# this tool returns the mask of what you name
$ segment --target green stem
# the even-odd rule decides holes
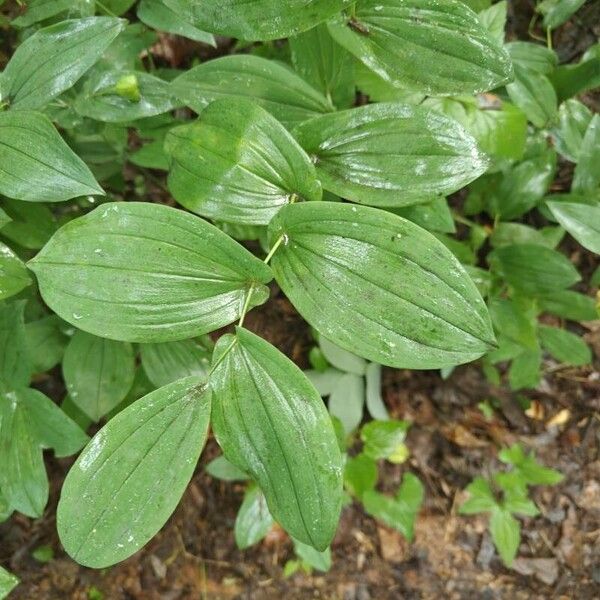
[[[549,28],[546,29],[547,46],[549,50],[552,50],[553,48],[552,35],[551,29]]]

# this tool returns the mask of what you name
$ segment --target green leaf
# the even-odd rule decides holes
[[[12,303],[0,302],[0,392],[28,386],[33,370],[28,352],[24,321],[25,300]]]
[[[494,339],[487,310],[475,286],[459,263],[445,247],[426,231],[399,217],[376,209],[346,204],[321,202],[291,205],[283,208],[269,225],[271,246],[282,234],[284,242],[272,258],[272,267],[279,285],[304,318],[322,334],[343,348],[380,364],[402,368],[439,368],[473,360],[488,350]]]
[[[540,512],[533,501],[526,496],[528,495],[522,493],[522,490],[510,489],[504,491],[504,498],[503,505],[504,509],[511,513],[532,517],[538,516]]]
[[[122,15],[130,9],[133,4],[135,4],[135,0],[102,0],[102,2],[98,2],[98,10],[103,14],[111,14]]]
[[[60,318],[55,315],[51,315],[25,324],[27,350],[32,363],[32,368],[34,373],[40,373],[51,369],[62,361],[64,353],[68,340],[67,336],[62,332],[62,325],[64,325]]]
[[[336,388],[340,380],[344,373],[334,368],[329,368],[324,371],[310,370],[304,371],[304,373],[318,391],[321,396],[329,396]]]
[[[390,420],[386,421],[372,421],[363,426],[361,430],[361,439],[364,444],[363,451],[365,455],[375,460],[382,459],[387,459],[393,456],[397,452],[399,447],[404,443],[409,426],[409,422],[396,420]]]
[[[398,208],[386,209],[430,231],[446,233],[455,233],[456,230],[451,212],[446,199],[441,196],[428,203]]]
[[[205,469],[208,474],[217,479],[225,481],[245,481],[249,479],[247,475],[237,467],[227,460],[222,454],[206,465]]]
[[[192,376],[207,376],[213,349],[195,340],[190,339],[158,344],[140,344],[141,363],[150,381],[157,387],[161,387],[182,378]]]
[[[349,108],[354,102],[355,96],[354,73],[354,57],[333,40],[326,25],[322,24],[289,39],[292,62],[296,71],[310,84],[332,102],[337,108]]]
[[[140,21],[153,29],[185,37],[189,39],[216,47],[216,42],[212,33],[208,33],[197,28],[194,23],[187,19],[185,14],[181,14],[169,7],[161,0],[141,0],[137,10],[137,15]]]
[[[339,419],[347,436],[361,424],[365,400],[365,384],[362,377],[352,373],[343,373],[337,381],[334,388],[331,392],[328,405],[330,414]]]
[[[555,240],[544,230],[530,227],[521,223],[505,222],[501,222],[497,224],[489,238],[493,248],[508,246],[515,244],[525,243],[543,246],[553,248],[556,246]],[[559,231],[562,236],[565,232]],[[552,228],[552,231],[558,228]]]
[[[80,564],[95,568],[104,568],[131,556],[158,532],[174,510],[192,475],[207,434],[211,396],[208,388],[199,378],[190,377],[168,385],[138,400],[112,419],[94,437],[78,458],[65,480],[57,513],[57,527],[62,544],[69,555]]]
[[[477,477],[467,486],[466,490],[470,496],[460,507],[459,512],[462,514],[474,514],[484,512],[492,511],[499,505],[487,480],[481,477]]]
[[[320,348],[327,361],[335,368],[347,373],[352,373],[361,376],[365,375],[367,366],[367,362],[360,357],[338,346],[323,336],[320,336],[319,341]]]
[[[118,18],[100,17],[90,17],[82,19],[68,20],[39,30],[28,38],[17,48],[2,75],[2,99],[8,99],[12,108],[27,109],[36,109],[44,106],[51,100],[74,85],[89,68],[99,59],[110,44],[124,28],[126,22]]]
[[[0,598],[4,599],[8,596],[13,589],[21,582],[16,576],[0,566]]]
[[[477,13],[480,21],[484,26],[491,33],[493,38],[498,45],[503,45],[505,37],[505,32],[507,17],[507,4],[506,0],[502,0]]]
[[[356,456],[348,458],[345,465],[344,472],[344,482],[350,493],[360,499],[368,491],[374,489],[378,476],[378,471],[377,466],[374,460],[362,453]]]
[[[585,204],[566,202],[548,202],[548,205],[553,215],[564,228],[583,246],[596,254],[600,254],[600,206],[592,206]]]
[[[579,159],[575,169],[572,185],[572,191],[581,193],[590,192],[596,190],[600,184],[600,170],[598,166],[600,163],[600,115],[595,114],[589,124],[582,141],[579,154]]]
[[[120,403],[126,396],[133,384],[135,369],[134,353],[130,344],[97,337],[82,331],[77,331],[66,348],[62,368],[63,375],[68,392],[75,405],[94,421],[98,421]]]
[[[25,202],[6,198],[1,198],[7,221],[3,223],[1,235],[23,248],[34,250],[41,249],[56,230],[57,226],[54,216],[45,204]]]
[[[543,0],[536,5],[536,11],[543,15],[543,27],[549,29],[555,29],[570,19],[573,14],[584,4],[586,0]]]
[[[549,79],[544,75],[533,70],[514,65],[515,79],[506,86],[508,94],[513,103],[523,111],[531,123],[539,129],[556,122],[558,113],[556,93]]]
[[[508,448],[504,448],[499,452],[498,457],[502,462],[513,466],[517,475],[530,485],[553,485],[563,480],[564,476],[559,472],[553,469],[545,467],[537,462],[533,454],[526,454],[523,449],[519,444],[515,444]]]
[[[600,43],[598,43],[588,49],[579,63],[562,65],[552,73],[551,79],[556,91],[560,102],[583,92],[594,88],[600,86]]]
[[[89,333],[123,341],[160,342],[187,338],[217,329],[235,320],[240,316],[249,286],[256,284],[250,305],[255,306],[265,301],[269,294],[265,284],[273,277],[269,268],[213,225],[182,211],[159,204],[124,202],[103,204],[90,213],[63,226],[29,265],[36,273],[43,298],[50,307],[65,320]]]
[[[262,108],[245,99],[229,98],[214,102],[201,113],[200,119],[193,123],[172,129],[166,137],[166,152],[172,156],[168,184],[171,192],[177,201],[190,210],[205,217],[228,222],[261,225],[266,225],[282,206],[298,197],[308,200],[320,200],[322,193],[320,184],[316,178],[315,169],[308,156],[278,121]]]
[[[461,2],[442,0],[433,4],[427,0],[363,0],[358,2],[351,18],[343,17],[328,22],[334,38],[373,71],[397,87],[413,89],[432,95],[468,94],[494,89],[512,78],[512,69],[509,57],[493,36],[480,21],[477,15]]]
[[[334,109],[328,100],[287,67],[274,61],[251,55],[233,55],[212,60],[186,71],[171,83],[173,95],[199,113],[210,103],[221,98],[240,97],[249,99],[263,107],[286,126],[291,126],[324,113],[330,112]]]
[[[381,420],[388,420],[389,416],[381,395],[381,365],[374,363],[369,363],[367,367],[365,378],[366,382],[366,395],[365,393],[366,406],[370,416],[374,419]]]
[[[85,195],[104,195],[103,191],[86,165],[69,147],[60,136],[48,118],[40,113],[25,111],[0,111],[0,163],[3,167],[3,176],[0,180],[0,193],[15,199],[36,202],[58,202]]]
[[[85,445],[89,439],[82,429],[52,401],[42,393],[34,389],[22,388],[15,392],[16,399],[27,412],[30,429],[34,434],[43,449],[53,448],[57,457],[69,456],[75,453]]]
[[[315,118],[295,129],[294,133],[300,144],[314,160],[318,175],[325,189],[355,202],[379,206],[403,206],[428,200],[435,196],[454,192],[482,174],[487,168],[487,160],[477,147],[475,140],[455,121],[428,109],[391,103],[370,105]]]
[[[511,57],[513,64],[527,71],[533,71],[540,74],[547,75],[551,73],[558,65],[558,55],[551,49],[541,45],[528,42],[518,41],[507,43],[505,47]]]
[[[14,251],[8,246],[0,241],[0,300],[8,298],[18,293],[30,284],[31,280],[24,264]]]
[[[501,557],[506,566],[510,567],[517,553],[520,541],[520,524],[508,511],[497,506],[491,513],[490,524],[490,531],[493,542]]]
[[[597,319],[596,304],[592,297],[570,290],[560,290],[543,295],[538,298],[538,302],[541,310],[547,312],[557,315],[563,318],[578,321],[588,321]]]
[[[521,346],[533,350],[537,349],[537,316],[534,311],[530,310],[516,299],[498,298],[492,298],[489,303],[490,314],[495,328],[502,336],[515,342]]]
[[[10,507],[32,517],[40,517],[48,500],[48,483],[45,470],[42,452],[43,448],[54,448],[57,456],[65,456],[74,453],[84,445],[88,438],[52,401],[39,391],[23,387],[4,394],[0,393],[0,452],[3,457],[3,467],[0,471],[0,487]]]
[[[569,287],[582,279],[570,260],[559,252],[545,247],[532,244],[514,244],[495,249],[488,257],[492,270],[498,275],[502,277],[514,288],[526,294],[536,295],[554,292]]]
[[[558,115],[558,125],[552,130],[553,136],[554,144],[558,152],[564,157],[572,162],[578,162],[584,137],[593,115],[588,107],[576,99],[570,99],[560,104]]]
[[[220,338],[215,349],[213,372],[210,381],[214,397],[212,425],[218,442],[229,460],[251,476],[263,490],[272,516],[294,537],[320,550],[328,546],[335,532],[341,508],[342,490],[342,462],[331,420],[316,390],[294,364],[270,344],[238,326],[235,336],[227,335]]]
[[[152,75],[143,72],[117,71],[104,72],[87,82],[83,89],[82,93],[78,95],[74,103],[75,110],[80,114],[98,121],[116,123],[124,123],[165,113],[175,108],[177,104],[175,100],[169,83]],[[131,78],[135,85],[135,96],[128,97],[118,86],[125,78]]]
[[[309,29],[326,20],[349,4],[350,0],[288,0],[284,3],[274,0],[224,0],[218,3],[201,0],[165,0],[165,4],[175,11],[190,17],[199,27],[216,34],[252,41],[272,40],[287,37]]]
[[[592,363],[592,353],[589,347],[582,338],[564,329],[540,325],[539,331],[542,347],[546,350],[557,360],[565,364],[578,365],[586,365]]]
[[[541,377],[542,352],[538,349],[533,350],[529,349],[525,349],[513,359],[508,372],[509,383],[512,390],[517,390],[525,388],[535,388],[539,385]]]
[[[237,547],[241,550],[243,550],[257,543],[263,539],[272,527],[274,522],[267,506],[266,500],[263,494],[257,486],[252,485],[246,490],[242,504],[239,509],[236,518],[234,528],[234,534]]]
[[[22,6],[27,10],[16,18],[12,19],[10,23],[12,27],[25,28],[40,22],[56,17],[61,21],[62,18],[92,16],[94,11],[93,8],[93,2],[87,0],[48,0],[28,0],[27,4]]]
[[[424,495],[423,485],[417,477],[411,473],[406,473],[403,477],[402,483],[395,497],[391,498],[373,490],[367,491],[363,494],[362,500],[367,513],[380,520],[389,526],[401,532],[408,541],[412,541],[414,534],[414,523],[422,503]]]
[[[322,551],[319,551],[312,547],[299,541],[294,539],[294,552],[302,559],[303,563],[311,568],[323,572],[328,572],[332,565],[331,552],[329,547]]]

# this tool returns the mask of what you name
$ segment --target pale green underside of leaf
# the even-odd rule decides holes
[[[326,20],[349,4],[352,0],[288,0],[284,2],[276,0],[165,0],[165,4],[175,11],[190,16],[197,26],[216,34],[238,38],[249,41],[270,40],[287,37],[308,29]]]
[[[269,295],[265,285],[272,277],[270,269],[241,246],[211,224],[188,213],[161,205],[146,203],[124,202],[103,204],[86,216],[70,222],[59,230],[29,265],[37,276],[42,296],[48,305],[65,320],[87,332],[112,339],[141,342],[175,341],[212,331],[239,318],[250,283],[256,283],[251,306],[263,303]]]
[[[271,244],[283,233],[288,239],[273,256],[272,265],[276,280],[302,316],[322,334],[344,348],[372,361],[400,368],[434,369],[471,361],[485,353],[495,341],[487,309],[475,285],[449,250],[429,233],[406,220],[373,208],[334,203],[311,203],[284,207],[270,224],[269,233]]]
[[[34,202],[58,202],[85,195],[104,195],[103,191],[86,165],[69,147],[63,140],[48,118],[40,113],[28,111],[0,111],[0,193],[15,199]]]
[[[383,103],[349,110],[318,117],[301,125],[294,130],[294,134],[305,151],[314,158],[318,175],[325,189],[353,201],[374,206],[404,206],[430,200],[435,196],[448,194],[461,188],[485,172],[489,161],[478,148],[475,139],[457,122],[433,110],[394,103]]]
[[[171,83],[173,94],[180,100],[199,113],[212,101],[228,97],[242,97],[252,100],[267,110],[286,126],[291,126],[321,114],[333,111],[333,106],[324,96],[314,89],[289,68],[278,62],[251,55],[233,55],[212,60],[191,69],[179,76]]]
[[[382,78],[395,86],[423,92],[432,95],[450,95],[486,91],[500,86],[512,78],[512,68],[509,56],[480,21],[476,13],[457,0],[440,0],[434,3],[429,0],[362,0],[356,4],[356,11],[352,21],[345,15],[329,22],[330,31],[336,40]]]
[[[61,541],[69,555],[82,565],[97,568],[107,567],[132,555],[158,532],[175,508],[191,477],[207,434],[210,411],[210,392],[198,377],[190,377],[171,384],[143,397],[120,413],[98,432],[79,457],[66,478],[57,511],[57,525]]]
[[[294,537],[321,550],[328,546],[336,530],[341,507],[342,477],[341,457],[330,418],[318,393],[300,370],[286,357],[267,342],[244,329],[236,328],[236,336],[227,335],[220,338],[215,351],[215,369],[210,381],[213,391],[214,403],[212,424],[218,441],[228,459],[252,477],[263,490],[272,516]]]
[[[28,38],[17,48],[2,75],[2,92],[8,99],[12,108],[27,109],[37,109],[47,104],[50,100],[71,87],[100,57],[109,45],[125,27],[125,20],[108,17],[89,17],[89,18],[69,20],[41,29]]]
[[[322,189],[316,178],[315,169],[308,156],[277,120],[261,107],[242,98],[229,98],[216,101],[204,110],[197,122],[172,129],[166,138],[166,150],[172,156],[168,184],[173,196],[184,206],[197,214],[220,221],[258,225],[266,225],[281,207],[290,202],[293,196],[308,200],[321,200]]]

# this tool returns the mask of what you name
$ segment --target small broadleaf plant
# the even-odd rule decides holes
[[[483,357],[488,374],[506,360],[521,362],[512,387],[531,386],[528,367],[539,363],[540,345],[558,358],[587,362],[589,352],[564,331],[536,321],[546,311],[577,322],[598,316],[590,298],[571,289],[580,275],[556,247],[564,228],[589,250],[598,251],[598,118],[573,96],[596,85],[597,46],[590,49],[576,66],[558,66],[555,52],[534,43],[504,43],[505,2],[476,12],[459,0],[289,0],[155,0],[115,4],[31,2],[11,21],[19,43],[0,76],[0,503],[0,519],[16,511],[39,518],[49,499],[42,450],[66,457],[84,448],[67,476],[58,506],[57,527],[66,552],[83,565],[101,569],[129,557],[155,535],[175,508],[194,471],[210,427],[232,468],[252,480],[245,512],[268,514],[296,540],[299,556],[309,563],[307,547],[325,553],[335,534],[346,487],[367,509],[410,536],[423,489],[408,473],[395,499],[374,491],[372,460],[404,460],[406,426],[390,420],[362,428],[362,461],[370,488],[351,486],[333,422],[313,382],[278,349],[246,328],[248,312],[267,301],[275,284],[315,332],[324,355],[356,389],[365,381],[372,392],[379,367],[448,370]],[[150,55],[159,30],[213,47],[219,56],[185,70],[157,68]],[[558,154],[576,164],[572,191],[564,197],[548,197]],[[60,365],[67,392],[60,408],[40,391],[38,375]],[[533,211],[554,226],[540,231],[507,223]],[[506,305],[526,314],[520,335],[502,325]],[[469,186],[463,214],[454,214],[445,197]],[[547,4],[538,8],[550,33],[565,17]],[[491,239],[490,272],[478,266],[477,253]],[[376,394],[367,392],[367,407],[379,420],[385,417]],[[234,53],[223,56],[219,35],[238,38]],[[89,442],[84,431],[93,421],[104,424]],[[149,181],[168,194],[153,203]],[[455,239],[456,222],[467,229],[467,241]],[[345,440],[360,423],[346,419]],[[136,172],[132,182],[124,177],[123,163]]]

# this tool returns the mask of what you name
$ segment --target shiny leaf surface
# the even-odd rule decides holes
[[[433,95],[446,95],[481,92],[495,88],[512,79],[512,69],[509,56],[480,21],[477,15],[462,2],[451,0],[440,0],[434,3],[427,0],[361,0],[350,18],[343,16],[329,23],[330,31],[336,40],[382,78],[400,88],[407,88]]]
[[[227,222],[266,225],[281,207],[295,197],[308,200],[320,200],[322,192],[310,159],[294,139],[275,118],[262,108],[245,99],[231,98],[214,102],[201,113],[201,117],[194,123],[174,128],[166,138],[166,150],[172,156],[168,184],[171,192],[177,201],[190,210],[205,217]]]
[[[181,380],[159,389],[135,402],[112,419],[94,437],[78,458],[65,480],[57,513],[57,523],[60,539],[67,552],[80,564],[95,568],[107,567],[132,555],[157,533],[174,510],[192,475],[207,434],[210,411],[210,391],[197,377]]]
[[[67,20],[39,30],[24,41],[17,49],[2,74],[2,99],[8,99],[12,108],[27,109],[36,109],[45,105],[52,99],[75,84],[86,71],[98,60],[109,45],[124,28],[126,22],[118,18],[102,17],[90,17],[82,19]]]
[[[210,380],[214,401],[212,424],[218,442],[229,460],[251,476],[262,489],[273,517],[294,537],[320,550],[328,546],[336,530],[341,507],[342,491],[342,462],[331,420],[317,392],[297,366],[267,342],[246,330],[237,327],[235,336],[229,335],[221,337],[215,349],[214,372]]]
[[[182,211],[157,204],[129,202],[104,204],[90,213],[63,226],[29,265],[36,273],[42,295],[49,306],[63,318],[84,331],[112,339],[145,342],[173,341],[212,331],[239,318],[250,283],[257,283],[251,305],[261,304],[268,296],[267,283],[272,276],[269,268],[213,225]]]
[[[24,111],[0,111],[0,163],[2,167],[2,177],[0,177],[0,193],[15,199],[36,202],[56,202],[63,201],[79,196],[104,194],[88,167],[70,148],[64,141],[46,116],[36,112]]]
[[[272,258],[272,267],[278,283],[303,317],[322,334],[344,348],[375,362],[401,368],[437,368],[473,360],[485,352],[494,341],[489,315],[477,289],[455,257],[432,235],[408,221],[377,209],[335,203],[314,203],[285,206],[270,224],[271,245],[282,234],[285,241]]]
[[[211,102],[220,98],[235,97],[243,97],[252,100],[267,110],[287,127],[324,113],[330,112],[334,109],[324,96],[314,89],[290,69],[280,63],[252,55],[232,55],[212,60],[189,70],[178,77],[171,83],[173,95],[199,113]]]
[[[456,191],[483,173],[487,166],[487,159],[479,150],[475,141],[457,122],[432,110],[400,104],[384,103],[353,109],[319,117],[297,127],[293,132],[300,144],[315,161],[317,173],[325,189],[353,201],[369,205],[398,206],[412,204]]]
[[[286,37],[311,28],[327,19],[349,4],[351,0],[287,0],[284,4],[278,0],[222,0],[218,2],[214,0],[165,0],[165,3],[175,11],[188,16],[200,27],[215,34],[239,38],[246,41],[269,40]]]

